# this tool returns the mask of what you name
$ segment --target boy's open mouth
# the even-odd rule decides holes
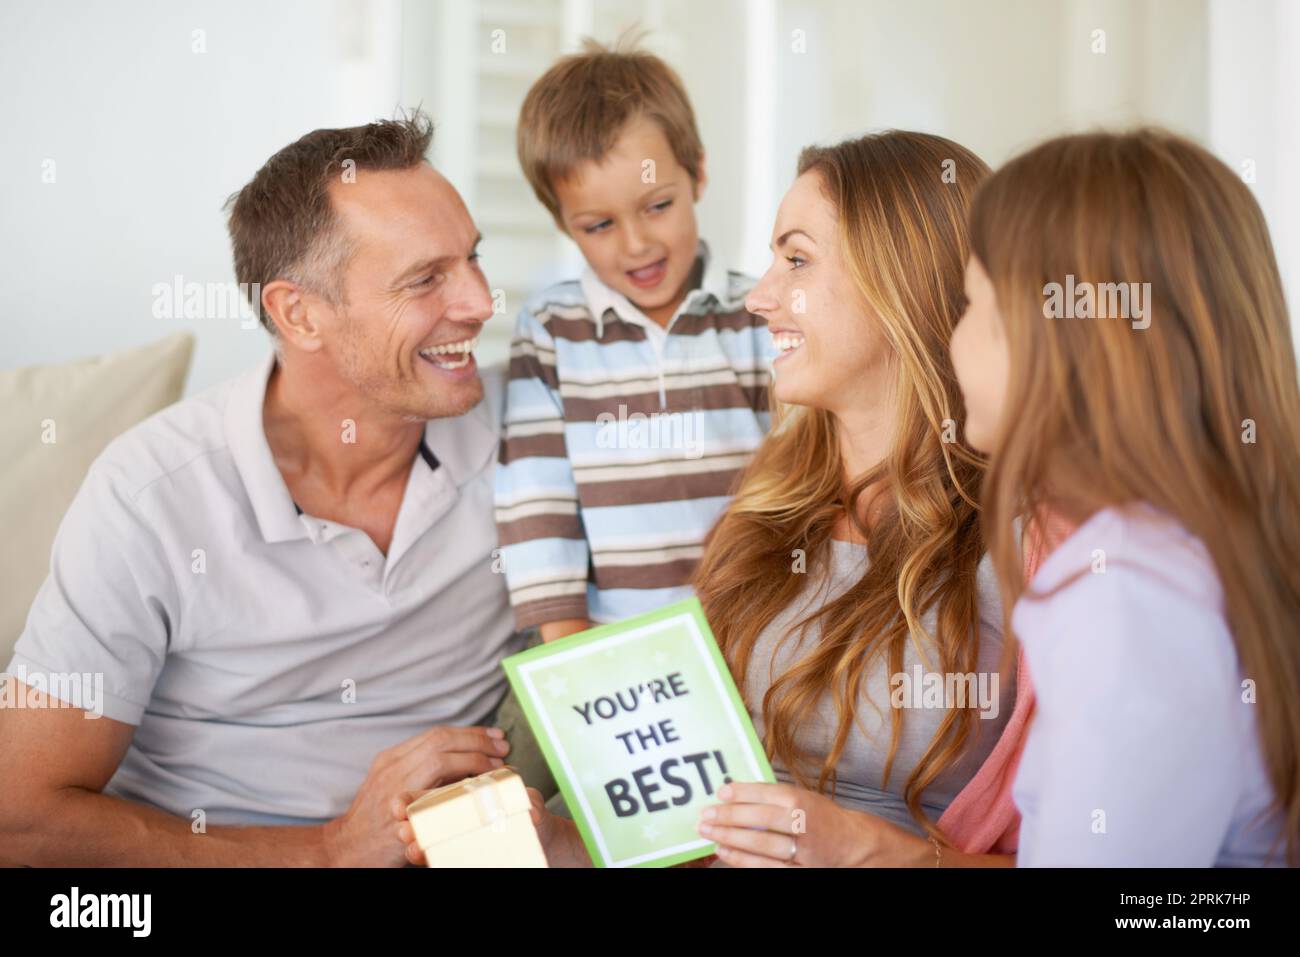
[[[627,271],[626,274],[632,283],[638,287],[644,289],[652,288],[660,283],[666,274],[667,264],[667,257],[639,269]]]
[[[478,336],[472,338],[438,345],[420,351],[420,356],[428,361],[437,368],[449,371],[464,369],[473,361],[473,352],[478,342]]]

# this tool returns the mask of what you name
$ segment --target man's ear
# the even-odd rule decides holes
[[[291,343],[301,350],[311,352],[317,351],[324,346],[320,337],[319,316],[312,313],[321,307],[317,301],[309,305],[305,291],[299,285],[287,280],[276,280],[262,287],[262,306],[275,326],[282,341]]]
[[[706,166],[706,156],[702,150],[697,165],[697,174],[695,178],[694,189],[694,198],[697,203],[702,196],[708,181]]]

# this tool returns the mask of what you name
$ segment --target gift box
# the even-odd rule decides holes
[[[428,867],[547,867],[546,858],[530,815],[531,805],[522,780],[512,768],[502,768],[426,792],[408,806],[408,816],[417,844],[425,854]]]

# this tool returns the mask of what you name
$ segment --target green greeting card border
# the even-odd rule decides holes
[[[587,820],[578,798],[578,788],[565,772],[556,747],[540,718],[539,708],[532,698],[520,673],[520,666],[597,642],[604,638],[685,615],[693,618],[705,639],[703,643],[738,719],[751,751],[750,756],[759,767],[764,781],[774,782],[775,778],[764,749],[753,727],[750,717],[697,598],[691,598],[642,615],[594,628],[523,651],[503,660],[503,667],[547,762],[559,786],[590,855],[597,868],[611,865],[600,856],[593,823]],[[715,852],[716,845],[709,843],[701,847],[648,859],[627,867],[666,867],[707,856]],[[735,774],[733,780],[745,780]]]

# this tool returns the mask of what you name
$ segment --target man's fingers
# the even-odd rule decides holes
[[[414,834],[408,820],[408,806],[431,789],[504,766],[503,755],[508,752],[508,744],[501,738],[482,727],[458,728],[439,726],[399,744],[389,756],[396,766],[385,770],[385,778],[390,773],[396,775],[400,790],[390,799],[389,808],[397,827],[397,837],[405,846],[406,859],[417,866],[426,866],[425,856],[414,842]]]
[[[531,787],[526,787],[526,792],[530,802],[530,817],[535,827],[541,829],[543,820],[544,810],[544,802],[539,791]]]
[[[424,867],[427,866],[427,859],[423,851],[418,848],[413,842],[406,845],[406,855],[407,859],[412,865]]]
[[[473,751],[501,756],[508,753],[508,745],[501,730],[475,726],[467,727],[436,726],[396,745],[392,753],[395,760],[404,761],[414,754],[429,750],[453,752],[464,752]]]
[[[395,820],[404,821],[408,819],[408,807],[429,790],[408,790],[400,793],[393,798],[391,806]]]
[[[503,765],[502,759],[495,757],[489,758],[486,754],[474,752],[445,752],[424,754],[419,761],[412,760],[410,769],[401,785],[407,788],[432,788],[455,782],[464,778],[485,773]]]
[[[427,788],[458,780],[469,773],[478,774],[503,766],[508,744],[504,741],[487,736],[484,729],[445,729],[455,733],[432,738],[410,750],[400,759],[392,770],[397,784],[406,789]],[[458,774],[459,768],[470,767],[476,769]],[[473,758],[470,764],[465,760]]]
[[[425,866],[426,862],[425,855],[416,842],[414,832],[410,823],[403,821],[396,827],[396,837],[404,846],[404,852],[407,860],[414,865]]]
[[[544,848],[557,836],[557,817],[548,811],[545,806],[545,800],[540,791],[531,787],[525,787],[530,801],[530,816]]]

